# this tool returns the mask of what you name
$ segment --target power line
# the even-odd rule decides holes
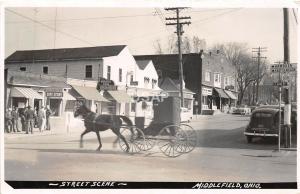
[[[9,9],[5,9],[8,11],[12,13],[14,13],[14,14],[31,21],[49,29],[60,33],[75,39],[81,42],[83,42],[89,45],[96,46],[96,45],[90,42],[73,35],[72,34],[61,31],[58,30],[50,26],[40,22],[36,20],[29,17],[23,15],[19,13]]]
[[[292,9],[295,20],[296,24],[298,24],[296,12],[295,14],[295,11],[293,7]]]

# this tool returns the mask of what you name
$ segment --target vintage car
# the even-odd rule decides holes
[[[273,137],[277,138],[278,136],[278,128],[279,122],[278,124],[279,116],[279,107],[277,106],[267,105],[269,106],[262,106],[257,108],[252,112],[251,116],[250,121],[245,130],[244,135],[246,136],[248,144],[252,142],[253,137]],[[291,121],[291,128],[292,134],[296,134],[297,126],[297,114],[296,109],[292,108]],[[281,108],[281,124],[283,124],[284,116],[283,105]]]
[[[248,144],[252,142],[253,137],[278,137],[278,125],[279,109],[271,108],[259,108],[257,109],[256,109],[252,112],[249,124],[246,127],[244,134],[246,136]],[[283,117],[283,111],[281,111],[282,115],[282,119]]]
[[[233,114],[247,115],[251,114],[251,109],[248,107],[236,107],[238,108],[233,108],[232,113]]]

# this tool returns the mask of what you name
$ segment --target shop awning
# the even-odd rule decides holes
[[[76,86],[72,85],[72,86],[79,94],[83,98],[89,100],[93,100],[103,102],[108,102],[108,100],[101,95],[96,88],[92,87],[78,86]]]
[[[122,102],[129,103],[131,102],[131,98],[125,91],[121,91],[121,90],[119,91],[108,91],[108,93],[111,97],[113,101],[114,100],[120,103]]]
[[[19,97],[33,99],[43,99],[43,97],[36,91],[31,88],[19,87],[12,87],[11,91],[10,92],[10,96],[13,97]]]
[[[64,91],[63,94],[64,96],[62,97],[66,100],[76,100],[75,96],[74,98],[70,93]]]
[[[228,90],[225,90],[225,92],[231,99],[236,100],[237,100],[237,99],[236,95],[232,92]]]
[[[223,89],[218,88],[214,88],[217,93],[218,93],[219,97],[224,98],[229,98],[229,96],[225,93]]]

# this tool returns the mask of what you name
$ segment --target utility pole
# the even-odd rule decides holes
[[[182,25],[188,25],[192,23],[189,21],[185,21],[191,19],[191,17],[189,16],[184,17],[180,17],[179,12],[184,9],[186,8],[182,7],[177,7],[175,8],[167,8],[164,10],[169,11],[175,11],[176,13],[176,17],[166,18],[164,18],[168,21],[176,21],[172,23],[166,23],[166,25],[176,25],[176,27],[177,31],[174,33],[177,33],[178,41],[178,53],[179,75],[180,87],[180,91],[181,107],[185,106],[184,105],[183,86],[183,70],[182,61],[181,42],[181,36],[184,32],[182,27],[184,26]]]
[[[257,65],[258,63],[257,69],[257,73],[256,88],[256,101],[255,99],[256,104],[258,103],[259,91],[260,74],[260,69],[261,59],[266,59],[266,57],[262,57],[261,54],[262,52],[266,52],[267,50],[267,48],[265,47],[259,47],[257,48],[252,48],[252,52],[253,52],[257,53],[257,57],[252,57],[256,59],[257,59]]]

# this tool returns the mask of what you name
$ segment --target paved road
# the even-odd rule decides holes
[[[169,158],[160,153],[157,149],[142,153],[133,155],[129,155],[122,152],[119,147],[113,147],[111,142],[116,138],[110,136],[109,132],[102,133],[103,146],[100,152],[94,151],[98,146],[95,134],[88,134],[85,138],[85,148],[79,148],[79,134],[59,135],[49,135],[19,138],[5,138],[5,180],[97,180],[130,181],[232,181],[259,182],[296,182],[296,151],[283,151],[279,152],[275,151],[278,145],[272,141],[265,141],[258,139],[252,144],[247,144],[243,134],[243,130],[249,119],[249,117],[235,115],[216,115],[214,116],[200,116],[190,124],[196,129],[199,138],[197,146],[193,152],[176,158]]]

